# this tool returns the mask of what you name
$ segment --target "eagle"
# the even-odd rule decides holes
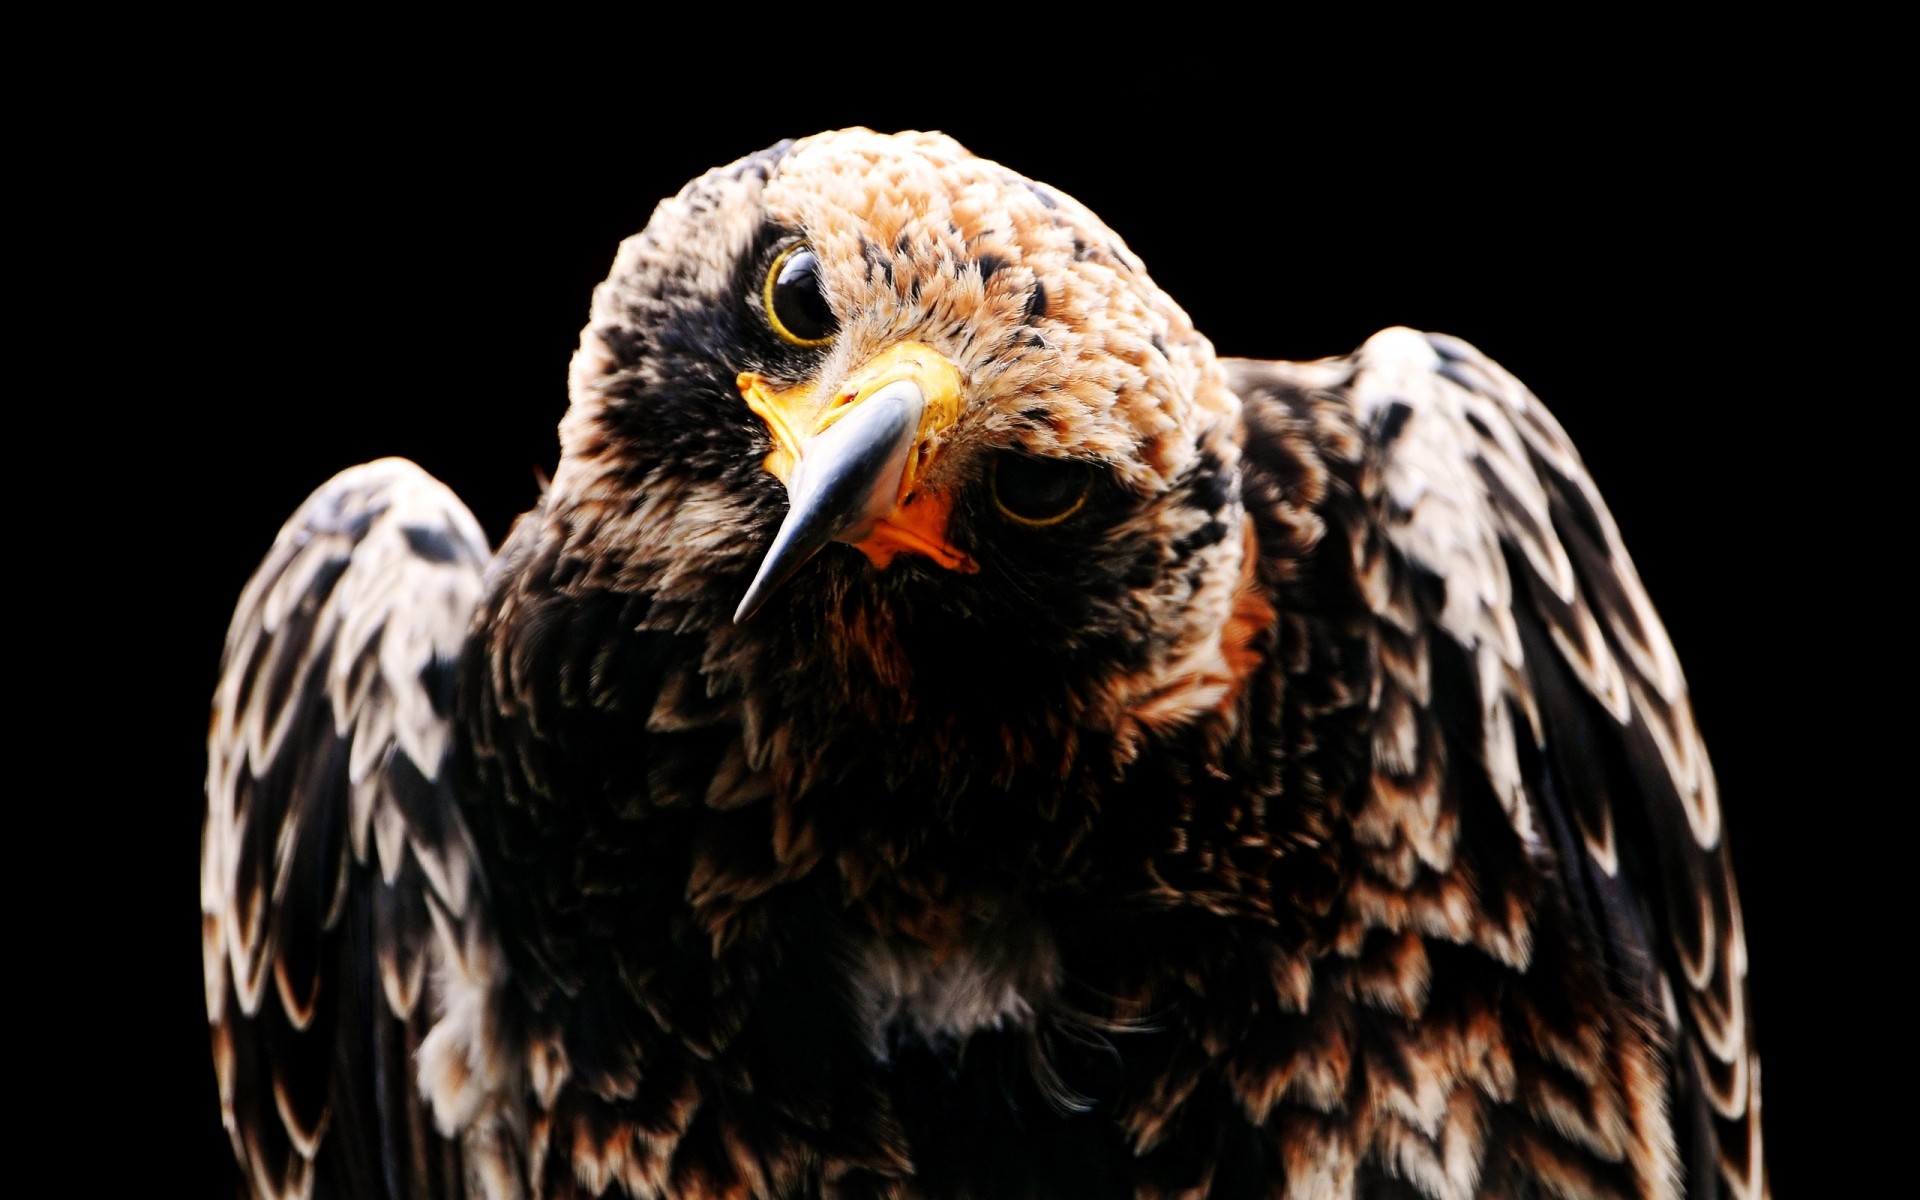
[[[934,135],[848,130],[782,143],[693,180],[622,245],[573,356],[557,470],[496,551],[450,490],[399,458],[358,465],[323,484],[289,520],[238,600],[211,709],[201,883],[207,1009],[223,1119],[252,1196],[929,1200],[1759,1197],[1767,1194],[1744,938],[1721,803],[1675,652],[1576,448],[1525,385],[1460,339],[1395,327],[1343,357],[1303,363],[1222,358],[1116,234],[1074,199]]]

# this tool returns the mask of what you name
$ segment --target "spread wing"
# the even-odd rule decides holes
[[[228,635],[210,725],[202,897],[207,1002],[224,1118],[250,1191],[259,1197],[459,1195],[462,1179],[453,1147],[436,1134],[414,1082],[414,1055],[430,1018],[424,998],[435,919],[452,928],[476,920],[481,901],[464,828],[443,786],[455,663],[489,554],[475,519],[447,489],[408,462],[391,458],[345,471],[317,491],[288,522],[240,598]]]
[[[1282,395],[1341,408],[1341,423],[1360,432],[1358,484],[1396,563],[1423,582],[1410,599],[1381,581],[1383,557],[1356,541],[1354,561],[1381,621],[1450,641],[1469,666],[1478,709],[1464,720],[1490,784],[1529,852],[1559,884],[1584,942],[1606,954],[1605,973],[1664,1034],[1671,1066],[1664,1100],[1686,1195],[1763,1195],[1758,1066],[1747,1024],[1746,949],[1714,776],[1692,716],[1685,678],[1606,507],[1565,433],[1536,398],[1504,370],[1459,340],[1398,329],[1379,333],[1350,358],[1298,364],[1228,360],[1229,375],[1242,396]],[[1411,691],[1427,692],[1425,677],[1409,682]]]

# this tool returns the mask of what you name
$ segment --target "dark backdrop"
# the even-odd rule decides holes
[[[205,1049],[195,901],[206,703],[232,602],[285,516],[333,471],[378,455],[413,457],[463,495],[496,541],[553,464],[569,352],[616,244],[688,177],[781,138],[841,124],[945,128],[978,152],[1077,195],[1120,233],[1223,353],[1283,358],[1342,353],[1395,322],[1462,335],[1513,370],[1553,407],[1585,454],[1680,652],[1721,778],[1748,923],[1756,1015],[1766,1062],[1768,1146],[1785,1196],[1805,1189],[1826,1055],[1809,1032],[1830,1019],[1805,922],[1845,885],[1820,831],[1840,790],[1823,755],[1845,707],[1824,704],[1838,651],[1808,631],[1840,610],[1827,596],[1836,569],[1820,536],[1821,396],[1806,396],[1804,364],[1829,351],[1813,328],[1824,301],[1808,284],[1825,247],[1808,231],[1806,163],[1819,148],[1784,89],[1743,80],[1739,97],[1701,95],[1641,63],[1637,111],[1506,78],[1474,99],[1408,94],[1384,117],[1370,101],[1273,70],[1258,98],[1166,99],[1104,71],[1005,79],[975,68],[930,103],[816,72],[761,94],[729,88],[741,66],[721,62],[696,91],[677,92],[638,72],[555,86],[480,66],[423,81],[400,72],[234,70],[182,81],[162,106],[127,111],[143,152],[104,172],[119,201],[99,226],[88,313],[110,313],[98,336],[159,331],[136,368],[102,382],[139,414],[117,447],[134,465],[113,493],[152,579],[182,598],[138,632],[144,726],[156,739],[131,817],[114,833],[130,894],[146,897],[123,938],[139,961],[156,1156],[221,1195],[231,1180]],[[732,93],[737,117],[701,98]]]

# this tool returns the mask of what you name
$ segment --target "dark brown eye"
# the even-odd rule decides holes
[[[837,320],[826,300],[818,256],[803,242],[788,248],[773,261],[764,284],[763,299],[769,323],[782,339],[794,345],[816,347],[830,343],[837,327]]]
[[[991,479],[994,501],[1000,512],[1014,522],[1032,527],[1050,526],[1066,520],[1085,504],[1091,489],[1093,469],[1088,463],[1078,460],[1033,457],[1021,454],[1006,454],[994,459]]]

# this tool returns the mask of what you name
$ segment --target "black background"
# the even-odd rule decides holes
[[[133,775],[113,826],[116,922],[106,927],[117,983],[106,1001],[124,1028],[129,978],[137,981],[146,1163],[176,1165],[191,1194],[225,1194],[231,1178],[206,1055],[197,930],[197,864],[206,707],[232,602],[282,522],[310,490],[342,467],[380,455],[407,455],[456,488],[496,541],[553,464],[569,353],[616,243],[691,176],[782,138],[846,124],[946,129],[978,152],[1072,193],[1109,221],[1223,353],[1280,358],[1343,353],[1391,323],[1445,331],[1472,341],[1533,386],[1581,446],[1686,666],[1728,811],[1750,940],[1755,1014],[1765,1055],[1768,1149],[1783,1196],[1806,1190],[1830,1081],[1832,957],[1818,930],[1851,873],[1823,834],[1854,787],[1835,755],[1849,707],[1836,662],[1858,657],[1832,525],[1828,413],[1852,400],[1823,385],[1836,354],[1825,271],[1846,222],[1819,171],[1830,138],[1789,82],[1651,55],[1569,83],[1551,65],[1484,78],[1464,92],[1448,71],[1406,77],[1353,54],[1308,76],[1285,58],[1227,66],[1113,60],[996,71],[977,49],[957,63],[826,63],[798,48],[686,64],[685,80],[658,74],[660,46],[624,53],[585,31],[577,69],[536,77],[505,61],[439,63],[197,64],[124,105],[120,160],[93,164],[79,292],[63,320],[99,355],[80,375],[114,450],[103,496],[131,571],[104,598],[119,620],[101,656],[128,679],[119,699],[150,746],[104,765]],[[1251,90],[1206,92],[1190,81],[1206,74]]]

